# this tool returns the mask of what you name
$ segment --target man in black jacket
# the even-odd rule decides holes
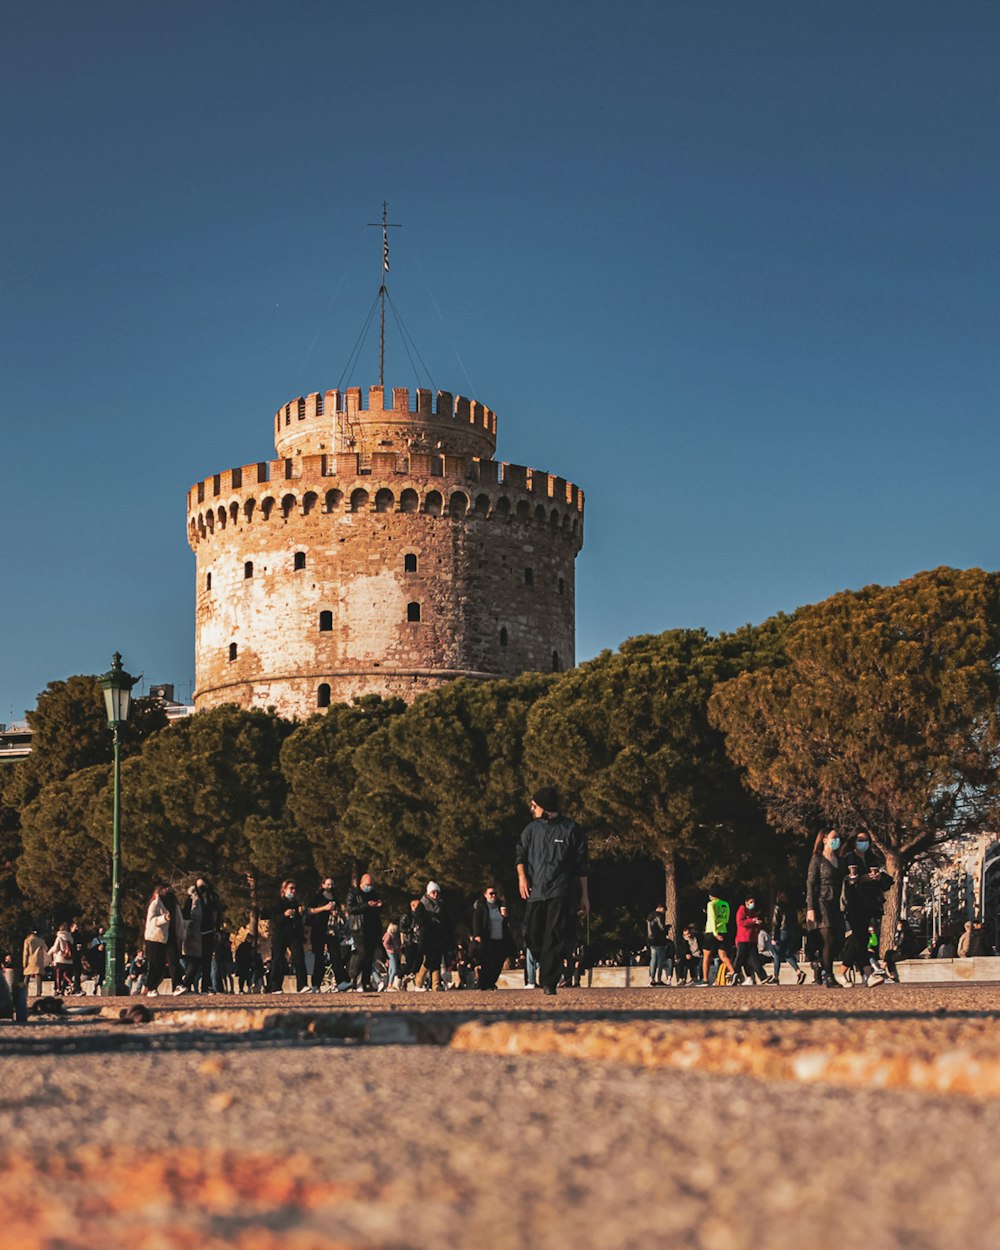
[[[575,893],[579,887],[579,911],[589,913],[587,838],[575,823],[559,813],[559,793],[548,785],[537,791],[531,801],[532,822],[522,831],[517,850],[516,861],[520,895],[527,903],[524,927],[526,945],[539,957],[539,979],[545,994],[553,996],[562,973]]]
[[[372,988],[373,963],[382,934],[381,919],[382,900],[375,890],[371,874],[363,873],[357,886],[352,886],[347,895],[348,928],[355,947],[347,975],[359,992],[370,992]]]
[[[328,876],[321,881],[319,891],[310,901],[308,915],[310,942],[314,960],[311,984],[318,991],[323,984],[327,950],[335,978],[335,984],[340,985],[345,981],[346,977],[340,950],[340,933],[337,915],[339,906],[334,894],[334,881]]]

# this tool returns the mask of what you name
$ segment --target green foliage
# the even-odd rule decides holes
[[[69,838],[83,838],[78,825],[83,816],[73,795],[64,790],[49,797],[32,815],[30,844],[23,843],[22,818],[39,801],[45,790],[88,770],[111,764],[112,736],[107,723],[104,698],[97,677],[80,675],[50,683],[40,695],[36,708],[26,716],[33,733],[31,754],[0,772],[0,904],[3,919],[0,934],[6,944],[13,941],[13,917],[22,930],[30,908],[47,908],[57,899],[60,907],[75,915],[80,908],[71,905],[71,894],[60,894],[57,885],[47,883],[67,875],[64,861],[50,855],[39,832],[39,813],[67,803],[67,815],[74,823],[67,831]],[[123,757],[138,753],[144,741],[167,724],[160,701],[147,698],[134,701],[132,719],[120,737]],[[76,864],[69,875],[86,884],[87,909],[97,916],[107,909],[110,887],[100,901],[95,896],[97,844],[82,842],[77,846],[91,856],[76,877]],[[107,833],[110,841],[110,806]]]
[[[476,891],[487,880],[512,881],[514,841],[529,818],[523,772],[523,739],[528,709],[557,679],[548,675],[528,674],[511,681],[456,681],[425,694],[368,739],[355,755],[356,780],[348,810],[342,822],[345,851],[387,881],[417,889],[432,875],[445,886]]]
[[[263,849],[270,865],[275,861],[273,842],[275,830],[283,825],[287,786],[279,765],[281,747],[295,726],[269,711],[244,711],[228,705],[178,721],[146,744],[141,756],[123,768],[123,860],[131,881],[142,883],[130,893],[146,896],[155,878],[179,882],[201,873],[221,883],[223,893],[230,883],[241,892],[244,875],[255,868],[254,848]]]
[[[103,694],[97,676],[75,675],[65,680],[51,682],[40,695],[35,709],[26,715],[33,732],[31,754],[14,766],[15,778],[9,792],[11,800],[21,806],[31,801],[43,786],[95,765],[110,763],[112,758],[112,736],[108,726]],[[123,759],[138,752],[147,738],[167,724],[165,714],[158,700],[146,698],[134,701],[131,721],[121,732],[121,748]]]
[[[110,766],[97,764],[45,785],[21,814],[22,852],[16,878],[25,896],[47,926],[60,919],[88,915],[89,919],[104,921],[111,895],[111,846],[112,814],[108,784]]]
[[[359,747],[407,708],[402,699],[383,699],[373,694],[356,700],[351,704],[332,705],[326,712],[315,715],[299,726],[283,744],[280,759],[283,774],[289,785],[288,814],[308,842],[316,869],[321,874],[339,875],[349,867],[349,857],[345,854],[341,824],[356,780],[355,755]],[[263,859],[258,855],[257,863],[264,870]]]
[[[766,833],[759,810],[726,753],[722,734],[709,723],[707,709],[713,686],[750,663],[774,663],[780,654],[781,619],[757,631],[748,628],[715,640],[703,630],[678,630],[630,639],[615,653],[605,653],[562,678],[529,715],[525,747],[526,769],[530,783],[553,782],[560,787],[566,807],[587,826],[597,851],[654,856],[664,865],[671,924],[677,924],[676,888],[679,860],[701,875],[750,864]]]
[[[711,699],[711,719],[726,733],[728,749],[766,805],[772,821],[803,836],[833,824],[849,832],[868,830],[898,881],[885,912],[887,930],[896,922],[901,869],[938,839],[983,825],[997,790],[1000,635],[1000,582],[995,574],[943,568],[920,574],[893,587],[870,586],[800,610],[785,636],[786,665],[771,671],[745,673],[720,686]]]

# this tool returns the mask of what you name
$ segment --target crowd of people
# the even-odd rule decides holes
[[[322,878],[313,891],[301,892],[296,879],[284,879],[272,906],[252,909],[249,922],[234,934],[226,927],[219,895],[206,877],[198,876],[180,893],[167,881],[156,884],[146,907],[142,944],[125,955],[125,980],[130,994],[158,996],[168,976],[173,993],[275,993],[293,977],[297,992],[419,992],[459,989],[495,990],[504,967],[521,971],[520,984],[548,992],[581,985],[589,969],[607,961],[594,960],[578,918],[589,911],[586,839],[578,826],[560,813],[558,792],[546,786],[531,799],[531,820],[517,845],[516,864],[524,922],[515,929],[499,887],[488,882],[467,912],[449,908],[434,880],[395,915],[369,872],[355,879],[341,898],[330,875]],[[913,953],[910,930],[901,920],[889,950],[880,949],[883,898],[893,883],[864,835],[845,837],[833,828],[817,836],[807,874],[802,908],[781,889],[768,910],[749,892],[733,911],[720,886],[709,889],[704,922],[687,922],[675,941],[662,903],[646,917],[645,947],[635,955],[620,951],[613,962],[644,965],[650,987],[777,984],[785,964],[799,986],[809,980],[832,989],[846,983],[870,985],[899,980],[897,962]],[[37,996],[50,968],[56,995],[80,995],[88,978],[97,993],[107,972],[104,930],[69,922],[59,925],[50,943],[36,928],[26,936],[21,954],[22,976]],[[959,942],[958,955],[982,951],[982,927],[969,922]]]

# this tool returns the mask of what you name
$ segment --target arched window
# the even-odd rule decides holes
[[[508,644],[508,631],[506,627],[501,627],[499,637],[500,646],[505,648]]]
[[[503,519],[509,517],[511,508],[510,500],[506,496],[501,496],[497,501],[493,512],[499,517]]]
[[[469,500],[466,494],[460,491],[456,491],[451,495],[449,503],[449,510],[450,514],[453,519],[463,519],[467,514],[469,506]]]
[[[309,515],[315,507],[318,500],[318,495],[314,492],[310,491],[305,494],[303,498],[303,515]]]
[[[410,602],[407,606],[407,618],[408,622],[419,622],[421,618],[421,606],[419,602]]]
[[[376,512],[381,513],[392,512],[394,505],[394,496],[392,491],[386,488],[383,488],[377,491],[375,498],[375,506]]]
[[[408,488],[401,493],[399,506],[402,513],[414,513],[418,511],[419,507],[419,497],[415,490]]]
[[[336,489],[332,489],[326,492],[325,501],[326,512],[331,512],[341,505],[343,497],[342,491]]]
[[[254,572],[253,561],[247,561],[244,565],[244,579],[252,579]]]
[[[531,511],[530,505],[526,500],[522,500],[517,503],[516,510],[516,516],[518,520],[527,521],[530,519]]]
[[[329,684],[323,683],[318,687],[317,694],[317,706],[320,708],[326,708],[330,706],[331,700],[331,688]]]
[[[239,503],[235,501],[230,505],[230,515],[233,526],[237,524],[239,519]]]
[[[293,570],[296,571],[304,570],[306,566],[306,557],[305,552],[299,551],[294,553],[293,562]]]
[[[537,523],[544,525],[547,518],[547,514],[544,505],[538,504],[535,509],[535,519]]]
[[[533,586],[534,583],[533,568],[527,566],[524,570],[524,584],[527,586]]]
[[[350,500],[350,512],[358,512],[362,510],[367,506],[369,498],[367,490],[359,488],[352,492]]]
[[[303,420],[305,417],[305,399],[301,396],[297,402],[297,406],[298,410],[297,415],[299,420]]]
[[[210,591],[212,587],[212,573],[208,572],[206,576],[206,583],[205,587],[206,591]]]
[[[424,506],[424,512],[428,515],[436,517],[441,515],[443,504],[443,500],[440,493],[432,490],[425,495]]]
[[[264,520],[267,521],[274,507],[274,499],[271,497],[267,497],[261,501],[261,512]]]
[[[331,632],[333,627],[333,615],[331,610],[322,610],[319,615],[319,632]]]
[[[553,672],[557,672],[561,671],[560,666],[559,656],[557,651],[553,651],[551,658],[551,669]]]
[[[404,572],[409,573],[416,573],[418,570],[418,556],[414,553],[406,553],[404,556]]]
[[[244,505],[244,512],[245,518],[248,523],[251,522],[253,513],[255,508],[255,500],[251,498],[246,501]]]
[[[235,661],[237,657],[237,644],[233,641],[229,646],[229,661]]]
[[[296,502],[294,494],[286,494],[282,499],[281,507],[283,516],[286,520],[294,509]]]
[[[490,510],[490,501],[488,496],[484,494],[477,495],[475,503],[475,515],[482,517],[487,517]]]

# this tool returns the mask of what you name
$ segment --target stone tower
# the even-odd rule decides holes
[[[274,416],[275,459],[221,472],[193,486],[187,498],[189,540],[197,559],[195,704],[199,710],[230,702],[245,707],[275,707],[283,716],[304,717],[323,707],[367,693],[409,697],[455,677],[491,678],[567,668],[574,663],[574,562],[583,538],[583,491],[558,476],[494,460],[497,417],[480,403],[448,393],[423,390],[393,389],[389,406],[382,387],[315,393],[292,400]]]

